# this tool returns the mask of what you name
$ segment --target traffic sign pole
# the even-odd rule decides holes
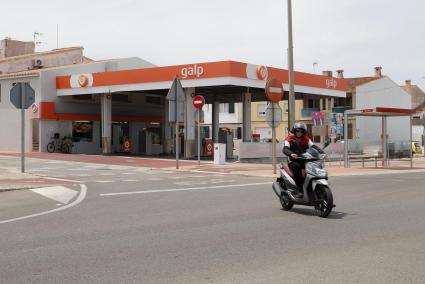
[[[273,105],[272,112],[272,123],[273,127],[272,128],[272,160],[273,170],[273,174],[276,174],[276,141],[275,116],[275,109]],[[272,104],[274,104],[273,101]]]
[[[198,165],[202,164],[200,162],[200,155],[201,141],[200,134],[201,136],[200,127],[201,117],[201,113],[202,109],[200,108],[197,109],[198,113],[198,123],[197,127],[198,139],[198,148],[197,146],[198,150],[197,152],[198,156]]]
[[[25,100],[25,88],[24,84],[20,84],[21,94],[21,105],[22,103],[21,111],[21,172],[24,173],[25,171],[25,108],[23,107]]]

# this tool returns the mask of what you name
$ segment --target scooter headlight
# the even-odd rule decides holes
[[[324,177],[327,176],[327,172],[325,168],[324,167],[324,163],[320,161],[317,161],[313,163],[307,163],[306,166],[306,171],[312,174],[313,175],[320,177]]]

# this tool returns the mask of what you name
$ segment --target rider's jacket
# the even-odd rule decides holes
[[[291,134],[285,139],[284,144],[283,151],[292,161],[291,154],[296,154],[299,156],[307,151],[308,148],[313,146],[314,145],[310,138],[306,135],[301,136],[303,137],[297,138],[295,134]]]

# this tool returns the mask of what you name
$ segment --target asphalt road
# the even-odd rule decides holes
[[[60,202],[28,190],[0,193],[2,200],[0,207],[0,283],[7,283],[416,283],[423,283],[425,279],[425,178],[423,173],[356,177],[340,177],[331,179],[336,208],[327,220],[314,216],[311,208],[299,206],[288,212],[283,211],[271,188],[271,180],[262,178],[191,173],[181,173],[124,167],[68,163],[44,163],[36,169],[69,182],[63,187],[76,194],[66,202]],[[43,215],[2,223],[2,221],[33,214],[38,212],[50,212]]]

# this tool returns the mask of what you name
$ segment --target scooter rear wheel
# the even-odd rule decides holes
[[[315,207],[316,213],[319,216],[325,218],[331,213],[333,207],[333,196],[331,191],[328,186],[318,185],[315,190],[316,194],[317,202],[318,202]]]

